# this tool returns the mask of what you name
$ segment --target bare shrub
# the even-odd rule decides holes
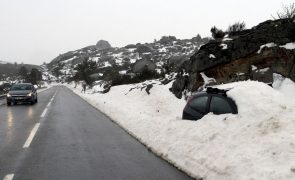
[[[229,35],[233,35],[237,32],[239,32],[245,29],[246,27],[246,26],[245,22],[238,22],[234,23],[235,24],[229,26],[227,30],[227,32]]]
[[[282,10],[283,11],[278,11],[276,15],[277,16],[271,16],[275,19],[290,19],[294,20],[295,18],[295,3],[292,3],[288,5],[283,5]]]
[[[215,39],[219,39],[220,37],[220,39],[224,37],[225,35],[225,33],[220,29],[219,29],[215,26],[213,26],[210,31],[211,31],[213,39],[214,38]]]

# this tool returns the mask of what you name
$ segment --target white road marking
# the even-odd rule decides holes
[[[38,129],[40,125],[40,123],[36,123],[30,134],[28,138],[23,146],[23,148],[28,148],[30,145]]]
[[[41,123],[36,123],[31,132],[28,138],[23,146],[23,148],[28,148],[30,145],[39,128],[40,124]],[[49,108],[57,93],[56,91],[53,97],[52,97],[50,101],[47,105],[40,117],[42,118],[45,117],[46,113],[47,113],[48,109]],[[14,176],[14,174],[8,174],[2,179],[5,180],[13,180]]]
[[[3,180],[13,180],[14,174],[7,174],[4,178]]]
[[[38,129],[39,129],[40,123],[36,123],[30,134],[28,138],[23,146],[23,148],[28,148],[30,145]],[[43,112],[42,113],[40,117],[43,118],[44,118],[51,104],[54,99],[57,92],[56,91],[53,97],[52,97],[50,101],[47,105]]]
[[[55,93],[51,99],[50,100],[46,107],[42,113],[40,117],[43,118],[44,118],[48,110],[48,109],[50,106],[55,97],[57,92],[55,92]]]
[[[47,107],[46,107],[40,117],[42,118],[46,116],[45,115],[47,112]]]

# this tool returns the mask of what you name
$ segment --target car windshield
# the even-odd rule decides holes
[[[27,84],[16,84],[12,86],[11,89],[12,91],[27,90],[32,90],[32,86]]]

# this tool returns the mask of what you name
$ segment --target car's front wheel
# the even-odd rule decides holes
[[[11,106],[11,102],[7,102],[7,105],[10,106]]]

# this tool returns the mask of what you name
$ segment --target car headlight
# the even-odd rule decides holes
[[[11,97],[12,96],[8,93],[7,92],[7,97]]]
[[[28,93],[30,94],[27,94],[27,96],[32,96],[32,93]]]

